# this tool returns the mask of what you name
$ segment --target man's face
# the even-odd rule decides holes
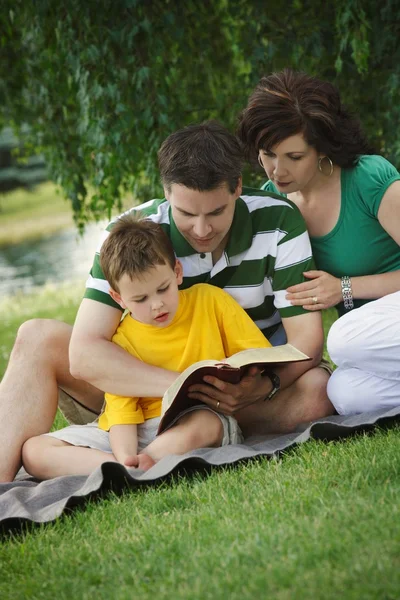
[[[132,317],[139,322],[159,327],[164,327],[170,324],[176,313],[179,303],[179,296],[178,287],[182,282],[182,264],[177,260],[174,271],[169,264],[155,266],[140,276],[132,279],[125,273],[118,283],[119,293],[110,289],[111,296],[123,308],[129,310]]]
[[[234,214],[236,200],[241,194],[242,186],[240,181],[235,191],[231,193],[227,184],[210,191],[197,191],[178,184],[172,184],[169,191],[165,191],[166,197],[170,203],[175,224],[188,243],[199,253],[208,253],[225,249]]]

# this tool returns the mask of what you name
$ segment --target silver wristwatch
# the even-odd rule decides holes
[[[280,378],[277,374],[271,371],[264,371],[263,376],[265,376],[269,378],[272,384],[272,389],[269,393],[264,399],[264,401],[268,401],[270,400],[277,394],[281,387]]]

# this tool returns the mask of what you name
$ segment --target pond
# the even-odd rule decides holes
[[[85,281],[88,275],[99,240],[105,223],[88,225],[82,238],[77,235],[76,229],[66,230],[41,240],[26,242],[6,247],[0,249],[0,298],[13,294],[18,291],[26,291],[49,282],[63,282],[71,280],[80,280]]]

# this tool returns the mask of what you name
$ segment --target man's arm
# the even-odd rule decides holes
[[[105,304],[85,298],[79,308],[73,329],[69,350],[70,370],[74,378],[84,380],[103,391],[122,396],[149,397],[161,397],[177,377],[177,373],[146,364],[132,356],[126,351],[111,341],[121,319],[121,311]]]
[[[287,342],[313,359],[313,360],[296,363],[289,363],[275,370],[281,380],[281,389],[284,389],[290,385],[304,373],[313,367],[318,366],[321,360],[322,356],[324,336],[322,321],[322,317],[320,312],[309,313],[282,319],[282,323],[286,332]]]
[[[260,369],[256,367],[251,367],[248,374],[243,378],[239,384],[231,384],[210,376],[204,377],[204,383],[192,385],[189,389],[189,397],[203,402],[225,414],[234,414],[240,410],[260,400],[265,399],[272,389],[272,383],[268,377],[262,377]],[[285,389],[304,373],[311,368],[319,364],[322,355],[323,343],[323,333],[321,313],[310,313],[288,318],[283,320],[288,342],[312,358],[313,360],[290,364],[275,369],[281,380],[281,389]]]

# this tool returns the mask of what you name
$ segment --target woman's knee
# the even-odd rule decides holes
[[[339,365],[348,360],[353,360],[364,346],[363,339],[363,328],[360,329],[358,321],[355,316],[350,314],[342,317],[333,323],[328,333],[327,340],[327,350],[333,362],[337,365]]]
[[[365,401],[365,396],[361,389],[358,385],[355,385],[355,381],[351,376],[350,372],[355,371],[351,368],[350,370],[338,368],[332,375],[329,380],[327,390],[328,396],[337,413],[341,415],[350,415],[359,413],[366,409],[363,405]]]

